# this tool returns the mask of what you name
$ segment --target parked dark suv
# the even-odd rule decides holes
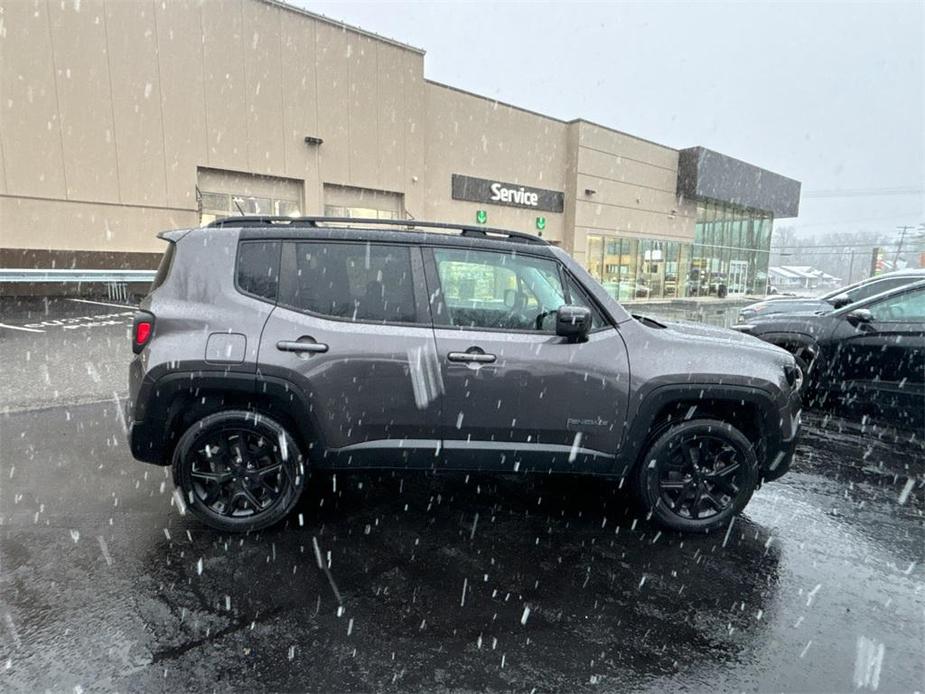
[[[805,377],[803,396],[808,405],[829,408],[861,410],[874,417],[911,431],[925,433],[925,272],[919,281],[897,286],[830,312],[818,314],[774,314],[739,325],[735,329],[774,344],[791,352]]]
[[[293,509],[311,470],[382,468],[593,474],[627,480],[647,514],[668,528],[700,532],[724,525],[744,507],[759,483],[779,477],[789,468],[799,427],[801,374],[788,352],[747,335],[701,325],[659,322],[629,315],[569,254],[531,235],[483,228],[401,221],[255,218],[223,219],[206,228],[161,233],[169,244],[155,282],[135,320],[130,405],[132,454],[141,461],[171,466],[186,506],[205,523],[220,530],[247,531],[277,523]]]

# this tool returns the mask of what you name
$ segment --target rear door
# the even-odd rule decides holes
[[[268,319],[260,344],[260,373],[286,378],[303,392],[309,404],[310,425],[320,436],[326,460],[314,462],[347,466],[432,466],[439,452],[438,431],[442,402],[420,250],[406,245],[322,240],[283,241],[278,304]]]
[[[445,391],[441,428],[446,464],[452,468],[479,468],[514,471],[524,468],[607,472],[611,469],[625,418],[628,389],[628,364],[625,346],[616,328],[604,323],[599,312],[555,259],[519,253],[453,248],[424,249],[437,350]],[[595,314],[595,325],[586,342],[577,343],[555,336],[555,309],[568,302],[588,305]]]

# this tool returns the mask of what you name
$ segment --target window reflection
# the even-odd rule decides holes
[[[588,235],[587,268],[612,296],[622,301],[663,298],[765,294],[768,280],[768,266],[773,218],[765,212],[712,203],[701,203],[698,208],[693,242],[631,238],[602,234]]]
[[[217,192],[199,191],[200,225],[204,226],[220,218],[231,216],[248,215],[262,215],[296,217],[301,215],[301,204],[299,200],[278,198],[263,197],[240,194]]]

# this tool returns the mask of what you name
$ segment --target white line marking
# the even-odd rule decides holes
[[[11,325],[0,323],[0,328],[6,328],[14,330],[18,330],[27,332],[38,333],[43,333],[46,331],[42,330]]]
[[[123,304],[119,304],[103,302],[88,300],[69,298],[68,301],[90,304],[113,307],[133,309],[137,307],[133,305]]]

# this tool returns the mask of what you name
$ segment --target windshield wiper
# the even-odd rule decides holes
[[[668,327],[651,317],[638,314],[631,314],[633,318],[640,322],[648,327],[664,329]]]

